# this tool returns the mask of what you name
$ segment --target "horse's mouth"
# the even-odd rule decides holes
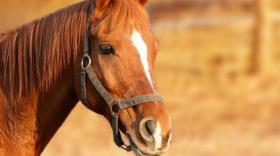
[[[137,156],[158,156],[164,151],[158,150],[154,150],[156,151],[151,150],[146,147],[144,147],[138,144],[140,143],[137,143],[138,141],[128,133],[127,132],[127,137],[129,141],[131,149],[135,154]]]

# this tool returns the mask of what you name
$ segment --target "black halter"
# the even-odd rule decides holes
[[[95,0],[94,0],[92,5],[91,3],[90,6],[88,10],[87,21],[87,28],[85,36],[84,45],[83,56],[81,62],[81,79],[80,77],[81,85],[80,92],[81,100],[84,105],[89,108],[91,108],[91,107],[88,101],[86,91],[86,79],[88,75],[88,77],[91,83],[102,97],[105,101],[110,110],[111,114],[111,119],[110,123],[113,131],[113,135],[115,144],[121,148],[125,149],[123,150],[131,151],[131,147],[127,145],[124,143],[119,130],[118,123],[118,117],[121,110],[141,104],[147,102],[155,101],[162,102],[163,100],[161,96],[153,94],[143,95],[123,100],[117,100],[113,99],[109,92],[107,91],[99,80],[97,76],[94,72],[91,66],[92,62],[91,63],[91,58],[89,54],[90,52],[90,39],[88,29],[89,31],[89,19],[95,5]]]

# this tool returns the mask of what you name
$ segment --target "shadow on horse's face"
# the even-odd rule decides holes
[[[115,15],[104,15],[98,5],[94,13],[100,16],[95,17],[94,22],[96,24],[90,26],[90,33],[89,38],[90,52],[89,54],[92,61],[91,67],[104,87],[113,99],[118,100],[124,100],[143,95],[158,95],[159,91],[153,78],[153,66],[157,53],[158,44],[150,30],[148,21],[134,21],[127,16],[125,19],[115,18]],[[168,148],[171,138],[171,122],[170,117],[161,101],[147,101],[118,111],[118,118],[119,127],[123,133],[127,136],[131,149],[138,155],[158,155],[163,152]],[[87,97],[93,111],[103,115],[110,121],[112,121],[112,111],[107,107],[106,103],[96,88],[91,83],[87,83]],[[129,5],[134,5],[143,13],[143,7],[136,1]],[[145,17],[138,20],[147,20]]]

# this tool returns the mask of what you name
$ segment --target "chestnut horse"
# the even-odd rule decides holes
[[[16,29],[0,35],[0,155],[14,156],[23,156],[40,155],[50,140],[62,124],[76,104],[81,100],[83,104],[91,110],[104,116],[111,123],[115,143],[120,147],[128,151],[132,150],[137,155],[159,155],[168,149],[171,138],[171,120],[159,95],[159,91],[153,78],[153,67],[157,53],[158,44],[151,31],[148,17],[144,7],[147,0],[87,0],[66,8]],[[120,130],[127,138],[130,145],[125,145],[120,134]]]

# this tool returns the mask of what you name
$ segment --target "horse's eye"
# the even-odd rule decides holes
[[[100,54],[105,55],[110,55],[115,53],[115,51],[113,47],[111,45],[107,44],[104,44],[99,46],[100,52]]]

